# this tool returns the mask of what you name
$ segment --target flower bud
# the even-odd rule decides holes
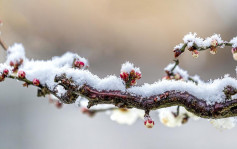
[[[199,56],[199,52],[197,50],[193,50],[192,52],[192,56],[195,58],[198,58]]]
[[[80,66],[80,61],[79,60],[75,60],[74,62],[74,66],[79,68]]]
[[[154,121],[149,117],[150,118],[145,119],[144,124],[147,128],[153,128],[154,124]]]
[[[25,77],[25,72],[24,71],[20,71],[18,72],[18,76],[20,79],[24,79]]]
[[[80,60],[79,67],[81,70],[84,66],[85,65],[83,61],[82,63]]]
[[[174,54],[175,59],[176,58],[183,53],[182,52],[180,49],[175,49],[173,50]]]
[[[5,76],[7,76],[9,72],[9,70],[8,69],[4,69],[3,74]]]
[[[35,78],[34,80],[33,78],[33,85],[38,86],[40,85],[40,81],[39,80]]]
[[[211,47],[210,49],[210,53],[214,55],[215,54],[217,53],[217,48],[215,47]]]

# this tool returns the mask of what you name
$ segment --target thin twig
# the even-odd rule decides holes
[[[0,44],[5,51],[7,51],[8,47],[1,38],[0,36]]]

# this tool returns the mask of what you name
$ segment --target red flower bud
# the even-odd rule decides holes
[[[136,72],[136,79],[141,79],[141,73]]]
[[[176,58],[183,53],[182,52],[180,49],[175,49],[174,51],[173,49],[174,55],[175,59]]]
[[[40,85],[40,81],[39,80],[35,78],[34,80],[33,78],[33,85],[38,86]]]
[[[80,66],[80,61],[79,60],[75,60],[74,62],[74,66],[79,68]]]
[[[7,76],[9,72],[9,70],[8,69],[4,69],[3,74],[3,75]]]
[[[14,66],[15,65],[13,61],[10,61],[10,66]]]
[[[144,121],[144,125],[148,128],[153,128],[154,124],[154,121],[150,118],[149,118]]]
[[[18,77],[22,79],[26,78],[25,77],[25,72],[23,71],[19,71],[18,73]]]
[[[82,63],[80,60],[79,64],[79,68],[82,69],[84,66],[85,65],[83,61]]]

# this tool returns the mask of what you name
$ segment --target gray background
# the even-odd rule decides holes
[[[38,59],[48,59],[56,55],[60,55],[67,51],[76,52],[88,58],[91,64],[90,70],[101,77],[111,74],[119,75],[119,71],[122,63],[127,60],[131,61],[141,68],[143,77],[139,84],[146,82],[151,83],[164,76],[163,68],[173,59],[172,51],[174,46],[182,41],[183,36],[189,32],[196,32],[202,37],[210,36],[214,33],[220,33],[225,41],[237,35],[237,16],[236,12],[237,2],[233,0],[182,0],[178,1],[170,0],[82,0],[0,0],[0,17],[5,23],[1,28],[2,36],[8,45],[18,42],[24,43],[28,57]],[[235,148],[236,143],[237,129],[220,131],[211,126],[207,120],[191,121],[186,125],[174,129],[163,126],[155,115],[156,124],[154,128],[149,130],[144,127],[141,120],[131,126],[120,125],[110,120],[108,116],[100,114],[93,118],[89,118],[72,105],[59,110],[49,103],[46,98],[36,98],[36,87],[22,88],[22,83],[11,80],[7,80],[0,84],[0,149],[17,148],[30,149],[97,148],[109,149],[128,148],[179,148],[186,149],[213,148],[217,149],[226,148]],[[210,55],[208,51],[202,52],[199,59],[193,59],[191,53],[187,52],[180,58],[181,66],[192,74],[198,74],[205,80],[218,78],[229,72],[235,78],[235,68],[236,64],[228,47],[223,50],[219,50],[216,56]],[[4,52],[0,51],[0,61],[3,62],[5,56]]]

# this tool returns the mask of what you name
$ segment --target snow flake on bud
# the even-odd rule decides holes
[[[144,120],[144,125],[148,128],[153,128],[154,124],[155,124],[151,117],[145,117]]]
[[[24,79],[25,77],[25,72],[23,71],[18,71],[18,76],[20,79]]]
[[[198,58],[199,56],[199,52],[197,50],[193,50],[192,52],[192,56],[195,58]]]
[[[125,83],[127,88],[129,88],[131,86],[136,85],[136,81],[140,79],[141,77],[141,73],[139,68],[135,67],[134,66],[132,63],[127,62],[123,64],[121,70],[120,76],[121,78]]]
[[[184,52],[181,50],[184,45],[183,43],[180,44],[175,46],[173,51],[174,53],[174,57],[176,58]]]
[[[34,78],[32,83],[34,84],[32,85],[39,86],[40,85],[40,81],[39,80],[35,78],[35,80]]]

